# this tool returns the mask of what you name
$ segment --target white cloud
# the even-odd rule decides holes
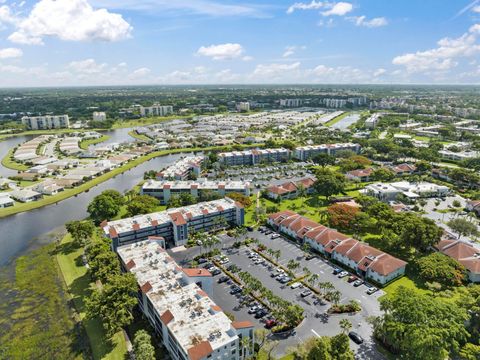
[[[15,21],[16,31],[10,35],[8,39],[17,43],[38,45],[43,43],[43,37],[57,37],[62,40],[75,41],[91,41],[95,40],[108,41],[117,41],[130,37],[132,28],[128,22],[126,22],[120,14],[111,13],[105,9],[95,9],[85,0],[40,0],[33,8],[28,16]]]
[[[222,1],[202,0],[91,0],[91,3],[100,7],[105,7],[109,9],[115,9],[139,11],[150,13],[155,12],[168,16],[177,15],[180,13],[187,13],[204,15],[216,17],[229,17],[236,16],[261,18],[267,16],[264,11],[264,6],[257,6],[252,4],[221,4]]]
[[[79,61],[73,61],[66,67],[76,73],[87,75],[100,74],[104,72],[107,66],[107,63],[98,64],[95,60],[90,58],[91,59],[87,59]]]
[[[332,4],[330,9],[321,13],[324,16],[343,16],[352,11],[354,6],[350,3],[344,2],[337,2],[339,3]]]
[[[130,78],[136,79],[139,78],[145,77],[146,75],[150,74],[151,70],[149,68],[143,67],[141,68],[137,68],[139,69],[134,70],[130,76]]]
[[[306,46],[286,46],[283,54],[282,57],[285,58],[289,57],[293,55],[299,50],[305,50],[306,48]]]
[[[270,78],[283,77],[288,73],[292,71],[299,70],[300,66],[300,62],[297,62],[289,64],[280,64],[276,63],[268,64],[261,64],[257,65],[253,73],[253,77],[266,77]]]
[[[0,49],[0,59],[15,58],[21,57],[23,55],[23,51],[21,49],[15,48],[2,48],[4,49]]]
[[[476,13],[480,13],[480,5],[476,5],[478,6],[474,6],[471,10]]]
[[[5,5],[1,5],[3,6],[0,6],[0,25],[5,24],[12,24],[16,22],[17,21],[16,17],[12,14],[10,9],[9,6]]]
[[[448,38],[444,38],[438,41],[438,47],[436,48],[424,51],[418,51],[415,53],[409,53],[395,57],[392,62],[395,65],[400,65],[405,67],[409,73],[432,71],[446,71],[458,66],[458,59],[470,57],[476,55],[480,52],[480,46],[477,42],[477,37],[480,33],[480,24],[476,24],[471,27],[468,32],[459,37],[454,39]]]
[[[321,19],[320,19],[317,24],[319,27],[323,27],[330,28],[334,26],[335,25],[334,22],[333,18],[329,18],[325,20]]]
[[[243,48],[240,44],[236,43],[226,43],[224,44],[205,46],[200,47],[197,52],[197,55],[202,56],[210,57],[214,60],[228,60],[237,58],[241,57],[244,52]]]
[[[251,56],[243,56],[242,59],[243,61],[248,62],[253,60],[255,59]]]
[[[364,16],[356,16],[358,17],[353,17],[347,18],[351,21],[354,22],[356,26],[362,26],[370,28],[373,28],[380,27],[388,25],[388,20],[384,17],[379,17],[373,18],[369,20]]]
[[[287,10],[287,14],[291,14],[297,10],[312,10],[319,9],[323,8],[326,4],[326,3],[318,1],[313,0],[309,3],[305,3],[299,2],[295,3],[288,8]]]
[[[374,77],[378,77],[383,75],[386,74],[387,70],[382,68],[380,68],[376,70],[373,74]]]

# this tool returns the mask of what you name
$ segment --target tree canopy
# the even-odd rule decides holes
[[[324,196],[328,199],[333,195],[343,192],[345,188],[346,184],[346,180],[344,175],[332,170],[326,169],[318,169],[315,174],[317,180],[314,184],[314,187],[318,194]]]
[[[140,195],[134,197],[127,205],[127,211],[129,216],[133,216],[141,214],[146,214],[154,212],[155,210],[160,204],[159,200],[151,196],[147,195]]]
[[[463,265],[454,259],[441,253],[436,252],[422,258],[417,261],[420,276],[427,281],[437,282],[446,286],[460,286],[466,281],[466,271]]]

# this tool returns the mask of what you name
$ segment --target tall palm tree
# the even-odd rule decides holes
[[[274,255],[277,262],[278,262],[281,255],[281,250],[279,249],[275,251],[275,255]]]
[[[247,336],[243,336],[240,341],[240,343],[242,351],[242,358],[243,360],[247,359],[247,354],[249,354],[250,353],[251,341],[249,337]]]
[[[341,294],[340,291],[336,290],[329,292],[329,297],[331,301],[334,305],[338,305],[338,302],[339,304],[341,298]]]
[[[339,324],[341,328],[343,333],[345,334],[349,332],[349,331],[352,327],[352,323],[347,319],[341,319],[339,323]]]
[[[315,287],[315,285],[317,282],[319,278],[320,277],[316,274],[312,274],[308,277],[307,281],[310,286]]]

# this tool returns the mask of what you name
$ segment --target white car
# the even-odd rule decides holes
[[[295,289],[301,287],[301,283],[300,282],[296,282],[290,286],[292,288],[290,289]]]
[[[341,272],[340,272],[338,276],[339,278],[343,278],[347,276],[348,276],[348,272],[344,271],[343,271]]]
[[[369,295],[373,294],[374,293],[378,290],[376,287],[371,287],[367,289],[366,293]]]

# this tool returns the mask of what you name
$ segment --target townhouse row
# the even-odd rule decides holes
[[[168,352],[171,358],[175,360],[195,360],[218,359],[235,360],[244,359],[253,355],[254,335],[254,325],[249,321],[231,321],[218,305],[213,302],[210,297],[213,290],[213,277],[206,269],[181,268],[166,252],[161,238],[151,237],[146,240],[132,244],[119,247],[117,251],[124,271],[134,274],[139,288],[138,295],[139,307],[152,326],[161,342]],[[244,348],[242,343],[245,338],[249,339],[248,346]]]
[[[299,196],[303,190],[306,194],[311,194],[314,190],[313,186],[315,182],[314,178],[308,177],[297,181],[289,181],[280,185],[274,185],[267,187],[266,191],[266,195],[271,199],[276,200],[293,199]]]
[[[171,209],[164,211],[149,214],[141,215],[129,218],[102,223],[101,226],[106,236],[111,239],[113,250],[120,246],[145,240],[150,236],[159,236],[165,239],[165,240],[170,247],[184,245],[187,243],[189,234],[193,232],[208,231],[223,227],[236,226],[243,226],[245,213],[242,205],[228,198],[208,202],[204,202],[184,207]]]
[[[319,224],[292,211],[287,210],[270,215],[267,222],[274,229],[300,242],[306,243],[314,250],[318,252],[327,258],[333,259],[356,272],[361,277],[383,285],[403,275],[407,264],[406,262],[390,255],[328,227]]]

